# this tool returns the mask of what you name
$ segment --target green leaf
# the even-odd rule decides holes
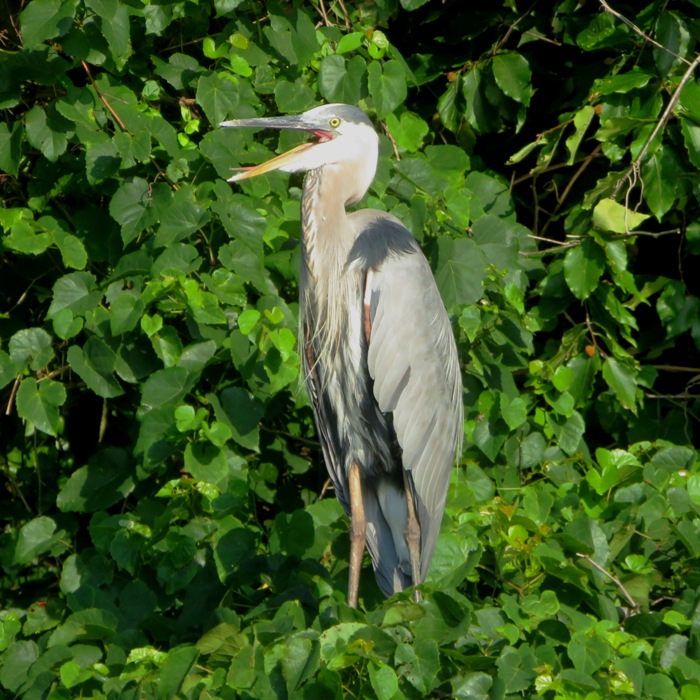
[[[386,122],[389,130],[400,149],[415,152],[419,150],[429,130],[428,124],[417,115],[411,112],[403,112],[398,120],[394,114],[387,115]]]
[[[121,226],[123,240],[126,245],[133,240],[146,228],[157,222],[159,213],[156,207],[152,206],[153,196],[153,190],[149,183],[140,178],[135,178],[130,181],[123,183],[115,193],[110,201],[109,208],[110,214]]]
[[[153,349],[166,367],[171,367],[177,364],[181,358],[183,349],[181,339],[174,327],[166,326],[149,335]]]
[[[208,444],[195,444],[189,443],[185,449],[184,458],[184,463],[186,471],[190,473],[194,479],[214,484],[216,484],[225,479],[228,474],[228,466],[225,453],[216,446]]]
[[[169,651],[165,660],[159,670],[158,698],[172,698],[178,694],[190,670],[196,661],[199,655],[198,649],[195,646],[188,645],[176,647]]]
[[[461,82],[463,95],[466,102],[465,118],[478,133],[487,133],[497,129],[497,116],[487,97],[485,82],[482,68],[477,64],[470,68],[464,75]]]
[[[352,32],[347,34],[344,34],[338,43],[336,49],[336,53],[341,54],[350,52],[355,50],[363,44],[365,37],[364,32]]]
[[[105,138],[105,140],[90,142],[86,145],[85,163],[86,167],[86,174],[90,184],[95,185],[108,179],[116,175],[125,158],[121,157],[116,144],[122,139],[111,139]]]
[[[21,154],[21,145],[24,134],[21,121],[13,121],[11,129],[6,122],[0,123],[0,170],[5,172],[15,177],[19,175],[19,170]]]
[[[256,544],[256,538],[253,530],[246,527],[232,515],[227,515],[219,520],[217,529],[213,536],[214,560],[219,578],[223,582],[227,581],[231,572],[243,561],[253,556]]]
[[[660,75],[668,75],[673,65],[679,62],[680,58],[687,54],[690,36],[688,29],[678,13],[665,11],[661,13],[656,23],[655,39],[663,48],[653,47],[653,54],[655,63]]]
[[[217,419],[227,424],[232,430],[234,440],[247,449],[257,451],[259,447],[259,422],[263,414],[262,406],[244,389],[236,387],[230,387],[222,391],[220,395],[220,409],[216,410]]]
[[[447,89],[440,98],[438,102],[438,112],[441,121],[445,127],[452,132],[456,132],[459,124],[460,116],[457,109],[457,103],[459,92],[460,81],[455,80],[448,85]]]
[[[428,696],[430,692],[435,686],[437,682],[437,674],[439,667],[439,658],[437,640],[427,637],[421,637],[416,640],[415,647],[415,657],[410,663],[406,664],[406,670],[405,674],[406,680],[418,690],[424,697]]]
[[[142,405],[149,408],[156,408],[180,401],[190,389],[191,377],[188,371],[180,367],[171,367],[153,373],[144,384],[142,394]]]
[[[321,63],[318,80],[319,91],[326,101],[353,104],[357,104],[366,93],[366,63],[360,56],[355,56],[348,61],[338,55],[325,56]]]
[[[55,314],[52,320],[54,332],[57,336],[63,340],[67,340],[77,335],[83,329],[83,318],[79,317],[76,319],[70,309],[65,308]]]
[[[129,15],[127,7],[118,0],[86,0],[86,6],[95,12],[99,20],[101,31],[106,41],[112,58],[117,68],[121,70],[131,54]]]
[[[486,456],[490,460],[494,462],[506,440],[507,434],[507,429],[503,421],[490,417],[483,417],[476,425],[473,434],[474,443]]]
[[[205,226],[210,219],[209,213],[202,209],[196,200],[195,190],[192,186],[186,185],[175,191],[168,205],[160,217],[160,226],[153,241],[156,247],[167,247],[184,239]]]
[[[603,364],[603,377],[623,407],[633,412],[636,412],[637,380],[636,374],[631,368],[612,357],[607,357]]]
[[[564,259],[564,277],[569,288],[579,300],[586,300],[596,288],[605,268],[605,252],[597,243],[589,238],[582,240],[581,245],[568,250]]]
[[[48,233],[52,236],[61,254],[64,264],[75,269],[80,269],[84,268],[87,262],[87,253],[83,244],[79,239],[67,230],[65,223],[50,216],[43,216],[37,222],[37,226]]]
[[[407,94],[406,77],[402,64],[394,60],[390,60],[383,64],[377,61],[370,63],[368,69],[368,80],[369,94],[373,99],[378,118],[384,118],[405,101]]]
[[[513,52],[503,52],[494,56],[492,66],[495,80],[500,89],[509,97],[526,106],[528,105],[532,94],[531,80],[532,74],[527,60],[523,55]]]
[[[74,471],[58,493],[57,504],[62,512],[95,512],[105,509],[126,498],[134,490],[134,483],[132,461],[127,452],[119,448],[109,447],[97,453],[90,462]]]
[[[64,386],[60,383],[52,380],[46,379],[38,383],[34,378],[25,378],[21,383],[17,392],[16,401],[18,415],[27,422],[43,432],[56,436],[60,425],[59,408],[66,402],[66,392]]]
[[[49,161],[54,162],[65,152],[68,144],[67,132],[70,128],[70,123],[55,113],[49,116],[43,108],[35,106],[26,114],[26,133],[28,141],[39,150]]]
[[[673,150],[662,146],[644,161],[641,171],[641,175],[644,182],[644,199],[656,218],[660,220],[672,207],[676,200],[678,183],[677,174],[681,166]]]
[[[602,665],[607,662],[611,654],[610,648],[601,640],[582,632],[576,632],[572,637],[567,647],[567,654],[577,670],[588,675],[592,675],[601,668]]]
[[[22,42],[25,49],[30,49],[38,47],[46,40],[65,35],[71,27],[77,4],[77,0],[33,0],[24,8],[19,17],[21,26]]]
[[[32,255],[38,255],[44,252],[52,243],[52,239],[50,235],[46,233],[37,234],[34,223],[23,219],[19,219],[12,224],[10,234],[4,237],[3,242],[4,246],[11,250],[21,253]]]
[[[27,674],[30,668],[40,656],[39,648],[34,641],[23,640],[15,643],[4,653],[2,658],[3,662],[0,672],[0,682],[7,689],[14,693],[18,692],[25,682],[27,678]]]
[[[681,116],[680,123],[686,149],[689,159],[696,168],[700,168],[700,126],[690,119]]]
[[[382,663],[378,664],[372,661],[368,667],[371,685],[378,699],[379,700],[390,700],[394,697],[398,690],[398,678],[395,671],[389,666]]]
[[[428,0],[400,0],[401,6],[408,11],[412,11],[417,9],[422,6],[428,2]]]
[[[249,309],[239,314],[238,321],[239,328],[246,336],[254,330],[261,318],[261,313],[255,309]]]
[[[579,147],[595,115],[595,111],[593,107],[589,105],[585,105],[582,109],[577,112],[573,119],[573,122],[575,130],[573,134],[567,138],[566,145],[569,152],[569,157],[566,164],[570,165],[573,164],[577,155]]]
[[[515,430],[525,422],[527,417],[527,406],[524,400],[518,396],[510,402],[505,394],[501,394],[501,414],[511,430]]]
[[[637,213],[616,202],[611,199],[602,199],[595,207],[593,211],[593,222],[596,228],[605,231],[611,231],[615,233],[625,233],[633,230],[641,225],[650,216]]]
[[[55,521],[48,517],[41,516],[31,520],[20,528],[14,554],[14,563],[21,566],[28,564],[37,557],[51,549],[57,540]]]
[[[291,83],[286,81],[280,81],[275,87],[274,93],[276,103],[280,113],[299,113],[308,109],[314,104],[315,98],[315,93],[304,84]]]
[[[130,290],[124,290],[110,301],[110,329],[113,335],[117,336],[131,331],[137,326],[145,311],[145,306],[143,301],[139,295],[134,293]]]
[[[4,388],[8,384],[17,376],[19,369],[8,354],[1,350],[0,351],[0,388]]]
[[[578,452],[581,444],[581,440],[585,431],[585,423],[583,418],[577,411],[573,411],[570,416],[562,416],[551,414],[548,416],[549,422],[557,439],[557,443],[566,454],[573,455]]]
[[[54,356],[51,336],[41,328],[28,328],[17,331],[10,339],[8,348],[10,357],[14,365],[13,374],[22,371],[28,366],[32,371],[37,371],[47,366]]]
[[[285,644],[284,653],[282,657],[282,672],[289,694],[292,698],[303,682],[313,675],[319,664],[319,643],[313,643],[310,639],[300,636],[294,636]]]
[[[308,14],[302,11],[297,11],[296,21],[291,34],[291,44],[293,51],[293,55],[300,65],[307,64],[317,52],[319,47],[319,43],[316,32],[315,23]]]
[[[455,239],[443,237],[438,240],[438,263],[435,278],[443,300],[448,309],[457,304],[476,304],[481,297],[483,289],[483,283],[488,275],[488,262],[485,256],[478,246],[470,238]]]
[[[216,73],[211,72],[203,75],[198,79],[196,94],[197,103],[201,106],[210,123],[215,126],[233,116],[239,103],[239,93],[233,82]]]
[[[594,91],[603,95],[607,95],[615,93],[626,93],[639,88],[646,86],[654,76],[652,73],[642,71],[636,68],[631,71],[624,73],[619,73],[606,76],[594,82]]]
[[[68,349],[67,358],[73,370],[95,394],[104,398],[111,398],[123,394],[123,389],[114,376],[116,361],[116,355],[112,349],[98,337],[90,337],[82,348],[74,345]]]
[[[92,671],[84,668],[74,661],[68,661],[61,665],[59,673],[61,682],[66,688],[70,689],[88,680],[93,677]]]

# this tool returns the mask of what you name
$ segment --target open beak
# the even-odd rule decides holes
[[[320,128],[317,124],[305,119],[303,115],[264,118],[255,118],[232,120],[221,122],[218,126],[228,128],[247,127],[262,128],[303,130],[314,135],[316,140],[304,143],[259,165],[237,168],[240,172],[228,179],[229,183],[251,178],[289,165],[293,170],[296,161],[301,154],[318,144],[333,138],[335,134],[331,131]]]

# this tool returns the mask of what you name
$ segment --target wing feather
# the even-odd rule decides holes
[[[421,575],[425,577],[432,557],[443,514],[450,473],[456,454],[461,448],[463,417],[461,374],[451,326],[428,263],[409,232],[394,220],[387,219],[367,233],[378,236],[390,229],[384,256],[377,241],[373,241],[374,249],[364,256],[372,270],[365,295],[372,299],[370,337],[367,357],[369,373],[374,381],[373,391],[380,410],[392,414],[394,428],[402,453],[403,466],[410,474],[415,492],[417,511],[421,529]]]

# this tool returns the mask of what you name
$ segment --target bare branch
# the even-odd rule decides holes
[[[619,579],[597,563],[589,556],[585,554],[576,552],[576,555],[586,561],[597,570],[606,576],[615,583],[626,600],[635,611],[638,611],[640,607],[639,605],[627,590],[624,585]]]
[[[600,3],[605,10],[631,28],[636,33],[640,36],[647,42],[668,53],[688,65],[691,65],[690,61],[672,51],[667,47],[653,39],[653,38],[646,34],[636,25],[630,20],[609,6],[605,0],[599,0]]]
[[[579,167],[570,179],[561,195],[556,197],[558,200],[551,217],[548,220],[543,227],[541,233],[544,234],[549,225],[554,219],[554,217],[558,211],[563,205],[574,184],[583,173],[590,163],[598,154],[602,148],[602,144],[598,144],[589,155],[584,158]]]
[[[90,68],[86,61],[82,60],[81,63],[89,78],[91,84],[96,93],[105,106],[123,131],[128,131],[126,126],[109,102],[99,89],[91,73]]]
[[[625,181],[629,181],[630,185],[626,197],[629,197],[629,193],[634,186],[639,172],[640,165],[651,144],[659,132],[667,123],[683,89],[697,67],[700,63],[700,54],[695,59],[689,66],[683,75],[661,117],[636,158],[630,166],[625,174],[620,178],[613,191],[612,198],[616,198]]]

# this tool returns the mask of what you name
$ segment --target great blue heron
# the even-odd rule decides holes
[[[224,121],[220,126],[304,130],[316,138],[262,164],[242,169],[228,181],[238,181],[272,171],[306,172],[301,205],[302,263],[300,290],[300,336],[307,383],[326,465],[338,498],[351,520],[348,604],[356,608],[362,556],[366,540],[379,587],[387,596],[424,580],[431,561],[444,510],[451,468],[461,448],[463,417],[461,373],[451,325],[428,263],[412,235],[396,217],[379,210],[365,209],[348,214],[345,208],[363,198],[375,176],[380,142],[369,118],[358,107],[330,103],[299,115]]]

